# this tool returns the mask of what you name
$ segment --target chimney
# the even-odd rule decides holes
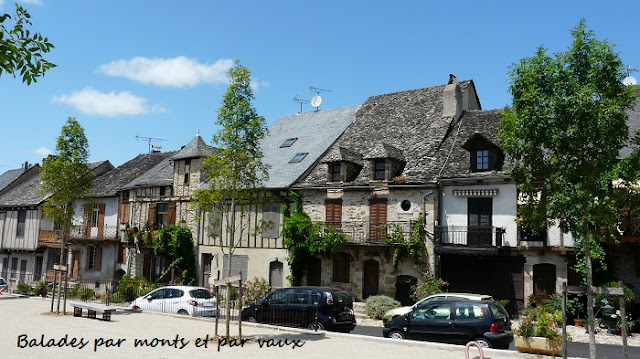
[[[26,160],[23,167],[23,172],[26,172],[29,168],[29,164]]]
[[[461,116],[463,109],[463,98],[462,91],[458,83],[456,76],[450,73],[448,83],[445,87],[443,91],[443,110],[442,117],[450,117],[456,120]]]

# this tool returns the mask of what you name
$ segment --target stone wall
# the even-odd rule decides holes
[[[555,290],[558,295],[562,293],[562,284],[567,283],[568,273],[568,262],[566,256],[556,253],[548,251],[527,251],[523,253],[525,259],[525,263],[523,267],[524,293],[525,307],[529,305],[529,297],[534,291],[534,284],[533,280],[534,272],[534,265],[545,263],[556,265],[556,277]]]

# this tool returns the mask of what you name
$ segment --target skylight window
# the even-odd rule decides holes
[[[288,162],[291,163],[298,163],[302,161],[307,155],[309,153],[298,153]]]
[[[289,147],[299,138],[289,138],[284,141],[284,143],[280,146],[281,148],[285,147]]]

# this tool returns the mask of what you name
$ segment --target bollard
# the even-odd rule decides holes
[[[470,359],[469,353],[470,351],[470,347],[475,347],[478,349],[480,357],[480,359],[484,359],[482,347],[477,343],[475,341],[471,341],[467,343],[465,347],[465,355],[466,359]]]

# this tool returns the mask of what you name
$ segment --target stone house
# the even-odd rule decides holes
[[[283,201],[289,201],[288,193],[293,184],[308,173],[351,123],[359,106],[350,106],[341,108],[294,114],[281,117],[268,127],[266,135],[260,142],[264,162],[269,168],[269,178],[263,183],[269,203],[240,209],[237,217],[241,220],[231,260],[231,275],[241,274],[243,281],[254,277],[267,279],[273,288],[288,286],[287,278],[291,273],[286,261],[288,254],[284,246],[281,230],[283,220],[282,209]],[[208,212],[202,216],[198,238],[198,265],[201,284],[211,285],[214,280],[226,277],[228,272],[229,258],[226,227],[222,225],[228,216],[217,217]]]

